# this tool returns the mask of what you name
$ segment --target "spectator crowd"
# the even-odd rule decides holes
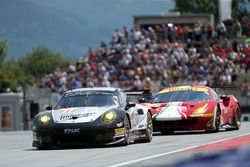
[[[240,21],[234,21],[229,29],[223,22],[219,22],[214,28],[212,25],[206,25],[198,22],[193,25],[176,25],[170,24],[158,25],[138,28],[136,27],[129,29],[125,27],[121,30],[116,29],[109,44],[103,41],[97,49],[89,48],[87,57],[80,57],[76,63],[69,63],[66,70],[59,68],[52,73],[43,77],[39,86],[43,88],[49,88],[55,92],[60,93],[72,88],[99,86],[109,86],[120,87],[126,89],[149,89],[153,91],[157,91],[168,86],[175,85],[204,85],[208,86],[221,85],[230,85],[235,83],[241,71],[247,73],[250,67],[250,45],[239,39],[243,36]]]

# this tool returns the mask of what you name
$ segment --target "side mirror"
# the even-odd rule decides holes
[[[135,107],[137,105],[133,102],[127,102],[127,104],[125,108],[126,110],[132,107]]]
[[[52,110],[52,105],[51,104],[47,106],[46,105],[45,110]]]
[[[220,99],[224,100],[225,99],[228,97],[225,95],[220,95]]]
[[[226,106],[228,106],[229,102],[229,97],[228,97],[225,95],[221,95],[220,98],[221,99],[223,100],[223,104]]]
[[[146,103],[146,99],[144,98],[140,98],[139,101],[139,103]]]

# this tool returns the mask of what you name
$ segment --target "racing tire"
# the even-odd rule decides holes
[[[39,144],[39,145],[35,147],[39,150],[48,150],[52,148],[53,147],[47,144],[46,145],[44,144]]]
[[[124,121],[124,140],[122,145],[126,146],[127,145],[129,144],[130,140],[130,125],[129,121],[128,116],[125,116]]]
[[[39,150],[48,150],[52,148],[48,146],[47,146],[40,146],[36,148]]]
[[[215,121],[215,125],[213,130],[206,130],[206,132],[211,133],[215,133],[219,132],[221,124],[221,117],[220,119],[221,115],[219,109],[217,109],[214,121]]]
[[[140,139],[135,142],[142,143],[146,143],[151,142],[153,135],[153,124],[152,117],[149,111],[147,114],[147,127],[145,131],[145,136],[147,136],[143,139]]]
[[[233,124],[234,128],[231,129],[235,130],[239,130],[241,125],[241,114],[239,106],[237,106],[235,116],[233,118]]]

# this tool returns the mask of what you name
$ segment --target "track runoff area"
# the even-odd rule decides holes
[[[200,144],[163,153],[153,155],[121,163],[115,164],[108,167],[135,166],[139,167],[146,166],[146,167],[153,166],[162,167],[167,165],[169,167],[188,167],[192,166],[197,167],[225,166],[246,166],[246,167],[250,166],[250,130],[249,133],[245,132],[241,134],[230,137],[217,140],[203,144]],[[180,134],[188,134],[193,132],[180,132]],[[223,128],[219,133],[227,133]],[[248,127],[250,126],[250,122],[246,123]],[[180,159],[173,161],[168,159]],[[179,135],[178,133],[175,135]],[[176,155],[179,154],[179,156]]]
[[[192,132],[178,132],[172,135],[162,135],[159,133],[154,133],[153,140],[149,143],[137,143],[122,147],[111,146],[107,147],[98,147],[88,148],[84,147],[76,148],[62,148],[47,150],[38,150],[31,146],[32,138],[32,131],[0,132],[0,166],[9,167],[13,167],[16,163],[20,167],[42,167],[47,166],[60,167],[69,166],[80,167],[84,166],[93,167],[116,167],[120,166],[143,167],[155,166],[159,167],[163,166],[180,167],[190,164],[190,166],[206,166],[204,165],[220,166],[226,164],[229,166],[234,166],[235,162],[239,166],[249,166],[250,148],[250,122],[242,122],[241,130],[231,131],[226,131],[222,129],[220,132],[216,133]]]

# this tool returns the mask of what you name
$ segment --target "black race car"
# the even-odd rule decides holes
[[[121,89],[115,88],[82,88],[80,89],[70,90],[65,93],[52,110],[51,106],[47,107],[47,111],[42,112],[35,116],[33,124],[33,147],[36,147],[40,149],[47,148],[51,148],[52,146],[71,145],[99,144],[103,145],[118,144],[126,145],[133,141],[150,142],[152,138],[153,127],[151,114],[148,107],[128,101],[127,96]]]

